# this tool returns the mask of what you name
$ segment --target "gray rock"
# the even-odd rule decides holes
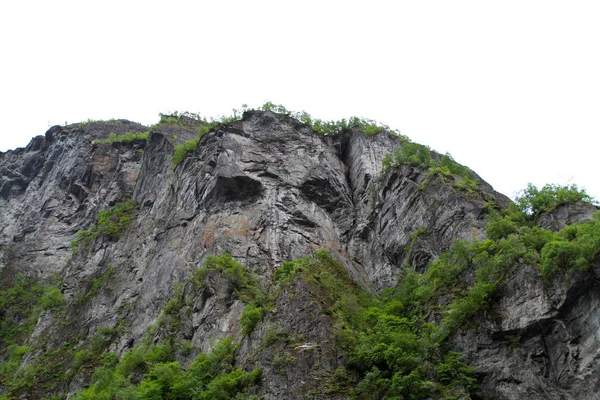
[[[355,129],[336,136],[318,136],[299,121],[270,112],[250,111],[238,122],[221,126],[202,136],[196,150],[174,169],[170,160],[176,145],[197,135],[198,122],[153,126],[148,140],[106,146],[91,143],[112,133],[141,132],[149,128],[129,122],[51,128],[46,135],[34,138],[28,147],[0,154],[0,272],[14,269],[45,279],[57,273],[63,281],[62,290],[69,303],[69,327],[40,318],[31,343],[48,333],[56,341],[92,336],[100,327],[127,327],[109,348],[122,354],[149,334],[172,295],[177,282],[182,282],[188,313],[181,317],[181,336],[194,345],[194,352],[181,362],[187,363],[200,351],[209,351],[220,337],[230,337],[242,341],[235,358],[241,368],[263,367],[264,379],[257,392],[266,399],[342,399],[344,395],[323,390],[336,368],[344,366],[344,355],[334,347],[330,317],[322,313],[309,288],[299,279],[279,295],[274,310],[249,336],[243,338],[238,319],[244,308],[230,283],[217,275],[211,275],[201,290],[186,282],[210,255],[226,251],[258,276],[263,290],[273,287],[273,273],[285,261],[310,255],[318,248],[327,248],[362,286],[375,292],[394,285],[404,263],[422,270],[457,239],[483,239],[489,204],[504,206],[511,201],[481,180],[474,194],[461,192],[438,176],[430,176],[421,167],[403,166],[384,174],[381,160],[402,142],[385,132],[368,138]],[[598,349],[600,345],[599,293],[597,279],[583,273],[545,286],[532,266],[522,265],[507,281],[488,316],[478,316],[477,327],[460,331],[449,340],[452,347],[462,351],[482,376],[484,397],[504,399],[595,399],[600,394]],[[135,222],[115,241],[97,237],[86,249],[73,254],[69,246],[77,232],[93,224],[99,211],[132,197],[139,205]],[[554,229],[589,216],[595,210],[580,204],[576,208],[562,207],[539,218],[542,225]],[[116,272],[94,297],[78,303],[84,293],[110,267]],[[88,384],[89,377],[77,375],[64,390],[72,392]],[[287,338],[265,345],[264,336],[274,330]],[[170,333],[159,329],[151,339],[157,341]]]
[[[558,231],[568,225],[578,222],[591,219],[593,214],[598,211],[598,207],[588,202],[580,201],[574,204],[560,204],[555,208],[540,215],[538,219],[538,224],[540,227],[554,231]]]

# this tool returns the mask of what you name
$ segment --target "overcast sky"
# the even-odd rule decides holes
[[[0,151],[26,145],[33,136],[43,134],[52,125],[96,119],[124,118],[150,125],[158,121],[158,112],[189,111],[208,116],[227,114],[244,103],[257,107],[267,100],[329,120],[355,115],[375,119],[440,152],[450,152],[458,162],[469,166],[499,191],[512,197],[530,181],[540,187],[546,183],[577,184],[600,199],[600,181],[597,175],[600,140],[600,1],[363,1],[106,1],[22,1],[0,4]]]

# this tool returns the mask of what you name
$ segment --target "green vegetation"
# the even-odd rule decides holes
[[[553,209],[562,204],[573,204],[579,201],[591,203],[595,203],[594,199],[586,193],[584,189],[580,189],[575,185],[570,185],[564,186],[549,184],[545,185],[541,190],[530,183],[519,195],[516,202],[521,211],[529,215],[537,216],[542,213]]]
[[[159,118],[160,116],[159,124],[174,124],[184,126],[188,125],[192,122],[198,121],[199,122],[204,122],[204,120],[198,113],[184,112],[180,112],[176,111],[172,113],[168,114],[159,113]]]
[[[354,399],[413,398],[451,398],[476,389],[476,381],[473,375],[473,369],[462,362],[459,353],[448,352],[443,345],[445,338],[438,333],[442,328],[435,324],[426,322],[425,311],[421,305],[413,304],[412,291],[416,289],[415,279],[404,279],[397,288],[387,291],[381,296],[366,291],[355,283],[343,267],[327,251],[321,250],[315,253],[315,259],[305,258],[286,263],[283,272],[276,275],[277,282],[283,286],[295,279],[302,279],[312,286],[311,295],[316,297],[324,313],[330,315],[335,326],[337,346],[347,352],[347,369],[337,369],[327,390],[347,393]],[[269,329],[263,339],[272,343],[276,340]],[[351,376],[359,376],[357,383]],[[447,262],[451,262],[451,256],[447,255]],[[421,278],[416,274],[411,278]],[[417,284],[423,279],[416,279]]]
[[[89,229],[77,232],[77,239],[71,243],[71,247],[74,252],[82,247],[87,248],[92,241],[99,237],[104,237],[111,241],[116,241],[123,233],[135,220],[135,213],[138,207],[134,200],[127,200],[99,213],[96,224]]]
[[[571,225],[557,233],[536,227],[530,217],[515,205],[501,213],[492,212],[487,227],[488,239],[481,241],[456,241],[451,248],[431,263],[426,272],[417,273],[409,263],[405,263],[396,287],[384,291],[380,296],[367,293],[350,279],[341,265],[325,252],[316,252],[314,260],[307,258],[285,263],[275,274],[275,281],[282,286],[296,279],[303,279],[318,288],[311,293],[318,296],[324,312],[332,316],[337,333],[337,345],[347,352],[347,373],[339,373],[345,377],[331,387],[338,391],[347,392],[354,399],[411,398],[459,398],[467,392],[476,396],[477,386],[473,368],[463,362],[459,353],[449,351],[445,340],[461,327],[468,326],[475,315],[486,312],[490,303],[510,272],[524,265],[537,266],[543,279],[550,284],[554,275],[587,270],[598,261],[600,254],[600,212],[591,220]],[[268,329],[263,340],[274,343],[278,338]],[[428,232],[421,228],[412,235],[413,242]],[[346,377],[357,375],[360,379],[356,382]],[[539,200],[534,196],[529,199],[534,205]],[[422,162],[423,158],[415,157],[416,162]]]
[[[94,399],[155,399],[202,400],[251,399],[245,393],[248,388],[259,382],[262,370],[256,369],[248,373],[234,367],[234,346],[229,338],[219,342],[210,354],[201,354],[185,369],[175,359],[172,345],[166,344],[152,346],[143,343],[133,348],[119,360],[115,354],[107,353],[101,367],[94,372],[91,386],[76,396],[77,400]]]
[[[397,137],[403,142],[410,142],[406,136],[401,135],[399,131],[394,130],[373,120],[356,117],[352,117],[335,121],[327,121],[313,118],[306,111],[298,112],[290,111],[282,105],[277,105],[271,102],[267,102],[259,108],[264,111],[271,111],[282,115],[286,117],[298,120],[307,125],[316,133],[322,135],[336,135],[352,128],[358,128],[367,136],[371,136],[383,132],[388,132]],[[172,160],[172,166],[174,170],[188,155],[196,150],[202,136],[215,128],[221,124],[228,124],[240,120],[244,112],[249,110],[245,104],[240,110],[234,109],[232,116],[223,116],[217,119],[212,118],[208,120],[202,119],[198,114],[184,113],[175,113],[172,115],[161,115],[160,123],[165,123],[185,125],[186,119],[181,117],[192,118],[202,123],[199,129],[197,137],[189,140],[176,146]]]
[[[600,253],[600,212],[591,220],[571,225],[556,233],[535,226],[537,214],[561,204],[592,200],[584,192],[553,185],[549,190],[528,189],[526,198],[501,212],[491,208],[486,229],[488,239],[480,241],[456,241],[451,248],[429,264],[427,272],[418,273],[408,261],[403,264],[397,286],[378,294],[365,290],[350,277],[344,267],[325,250],[317,251],[314,256],[286,262],[274,273],[274,287],[270,294],[261,289],[254,274],[227,253],[207,257],[204,263],[187,282],[177,284],[157,324],[142,341],[121,357],[105,351],[127,331],[122,320],[111,327],[100,327],[87,338],[61,338],[60,343],[40,338],[38,342],[29,339],[40,316],[49,311],[51,315],[64,315],[65,300],[56,286],[41,284],[23,274],[0,284],[0,380],[6,398],[18,397],[23,393],[61,393],[78,373],[92,378],[91,386],[77,395],[77,399],[250,399],[249,391],[260,381],[261,370],[245,371],[234,368],[235,345],[229,338],[219,342],[210,354],[201,354],[189,365],[178,362],[195,352],[191,344],[180,339],[185,317],[190,318],[191,296],[210,281],[225,279],[233,287],[235,296],[246,304],[239,321],[243,335],[250,335],[273,308],[274,298],[290,285],[303,280],[302,290],[332,322],[336,347],[344,352],[345,367],[330,371],[322,391],[343,393],[356,400],[391,398],[445,398],[478,397],[475,370],[466,364],[460,353],[450,351],[446,340],[460,328],[471,327],[473,318],[483,315],[511,272],[525,265],[537,267],[546,285],[552,285],[556,276],[588,270],[599,261]],[[102,212],[89,232],[113,240],[132,223],[136,207],[130,200]],[[280,326],[268,324],[261,345],[288,348],[305,341]],[[114,275],[115,269],[107,266],[104,272],[86,284],[87,290],[75,298],[74,305],[80,306],[99,294]],[[284,373],[295,358],[283,350],[274,353],[272,365]],[[431,233],[420,227],[411,235],[407,250],[409,254],[417,241]],[[418,148],[405,154],[416,162],[430,162]],[[460,173],[451,163],[441,161],[432,168],[447,167],[451,174]]]
[[[99,125],[121,125],[123,121],[115,119],[105,120],[95,120],[89,119],[86,121],[72,124],[68,125],[65,121],[65,126],[81,127],[85,127],[85,126],[94,124]]]
[[[240,323],[242,328],[242,332],[247,335],[253,331],[257,324],[263,320],[264,314],[264,310],[260,307],[253,304],[249,304],[245,306],[245,307],[240,318]]]
[[[189,309],[183,283],[176,283],[172,297],[167,303],[157,324],[148,334],[144,340],[129,351],[119,360],[116,355],[109,353],[104,355],[100,365],[93,374],[91,386],[77,395],[76,399],[115,399],[124,398],[147,399],[252,399],[256,397],[245,394],[246,390],[257,383],[261,377],[261,369],[246,372],[234,368],[234,355],[235,347],[230,339],[222,339],[209,354],[200,354],[189,366],[182,366],[176,359],[177,354],[188,354],[194,349],[188,344],[178,339],[183,320]],[[209,256],[188,282],[195,288],[203,286],[212,274],[220,275],[234,286],[236,296],[246,303],[240,322],[244,334],[249,334],[262,319],[270,299],[257,285],[255,276],[226,252],[216,256]],[[98,354],[120,335],[122,326],[111,328],[100,328],[92,337],[91,348],[80,350],[74,358],[82,365],[91,359],[99,360]],[[158,331],[166,339],[157,345],[152,345],[152,338]],[[95,287],[99,288],[103,285],[98,283],[87,293],[93,293]],[[102,281],[108,270],[97,281]]]
[[[26,367],[22,363],[23,357],[34,349],[30,344],[26,344],[40,316],[49,310],[59,314],[65,309],[66,302],[56,286],[40,283],[30,277],[23,275],[16,275],[11,282],[0,282],[0,356],[0,382],[2,387],[10,393],[14,392],[31,385],[36,378],[36,374],[42,375],[41,363],[29,363]]]
[[[104,140],[95,140],[94,143],[100,145],[109,145],[115,143],[121,143],[132,142],[138,140],[148,141],[149,133],[147,130],[146,132],[137,133],[133,132],[129,132],[118,135],[114,133],[110,133],[108,138]]]
[[[42,311],[62,308],[65,304],[65,300],[58,288],[51,285],[41,284],[34,279],[24,275],[18,275],[13,278],[13,282],[4,282],[0,283],[0,351],[8,346],[16,344],[26,339],[35,325],[39,316]]]
[[[189,365],[182,365],[176,360],[195,351],[190,343],[180,339],[183,318],[188,317],[189,301],[184,290],[186,283],[176,283],[172,297],[165,306],[156,326],[152,327],[142,341],[119,359],[117,355],[105,351],[127,331],[122,319],[113,327],[101,326],[86,340],[74,338],[69,342],[62,338],[60,342],[31,346],[25,344],[42,312],[47,310],[64,311],[65,300],[55,287],[36,284],[32,279],[21,277],[11,286],[0,291],[1,340],[0,348],[7,356],[0,364],[0,382],[12,397],[22,393],[45,393],[64,390],[75,375],[82,374],[93,377],[91,386],[77,395],[78,399],[105,399],[124,398],[147,399],[256,399],[244,393],[262,377],[260,368],[247,372],[234,368],[234,346],[230,338],[222,340],[209,355],[201,354]],[[204,265],[186,284],[198,287],[212,274],[220,275],[234,286],[236,295],[247,304],[239,321],[245,334],[249,334],[262,319],[267,309],[270,299],[257,285],[255,276],[228,254],[208,257]],[[88,289],[75,298],[74,305],[79,306],[98,294],[115,273],[115,268],[107,267],[103,273],[88,284]],[[24,364],[23,357],[31,353],[37,355]],[[154,344],[154,338],[163,338],[158,344]]]
[[[199,127],[197,137],[194,138],[177,145],[175,148],[174,153],[171,160],[173,169],[175,169],[189,154],[194,152],[197,148],[199,143],[202,136],[207,133],[218,125],[220,123],[212,121],[214,122],[206,122]]]
[[[117,270],[113,267],[109,266],[106,269],[99,277],[92,280],[88,290],[85,292],[80,292],[76,298],[74,302],[75,305],[79,306],[85,303],[98,295],[100,292],[112,278]]]
[[[392,154],[386,156],[383,161],[384,172],[404,164],[422,167],[428,170],[425,180],[424,187],[426,187],[432,177],[436,175],[441,177],[445,181],[453,184],[454,187],[464,192],[471,193],[477,188],[478,184],[477,178],[474,172],[467,167],[459,164],[448,154],[441,156],[437,162],[432,156],[432,153],[429,147],[416,143],[406,142],[400,147],[395,149]]]
[[[556,273],[560,271],[585,271],[590,269],[598,260],[600,253],[600,213],[596,212],[593,220],[568,226],[556,234],[551,236],[547,234],[540,240],[546,240],[546,244],[541,248],[541,272],[543,277],[548,280],[553,278]]]
[[[160,114],[160,119],[159,124],[173,124],[185,127],[195,126],[200,123],[196,137],[179,144],[175,147],[173,156],[171,160],[173,169],[183,162],[188,155],[195,152],[202,136],[209,132],[221,124],[228,124],[236,121],[241,118],[241,113],[247,109],[245,107],[242,111],[238,110],[233,110],[233,116],[224,116],[217,119],[211,118],[207,120],[196,113],[182,112],[175,112],[171,114]]]
[[[246,305],[241,317],[241,321],[242,330],[245,335],[249,334],[262,319],[271,306],[271,297],[264,292],[258,285],[256,278],[244,265],[235,261],[231,255],[227,253],[222,253],[217,256],[208,256],[205,261],[203,267],[197,270],[194,277],[192,279],[192,283],[197,287],[204,285],[206,279],[210,273],[216,273],[221,275],[234,286],[236,296],[246,304]]]
[[[492,213],[492,217],[486,228],[489,238],[493,240],[513,240],[526,249],[529,256],[526,260],[530,265],[538,266],[542,277],[549,283],[559,271],[563,273],[588,270],[597,260],[600,253],[600,216],[597,212],[591,220],[570,225],[558,232],[554,232],[540,228],[534,224],[541,213],[551,210],[561,204],[571,204],[581,201],[593,203],[593,199],[574,185],[569,186],[547,185],[540,190],[531,184],[522,192],[522,196],[517,199],[517,203],[506,210],[502,214]]]
[[[384,171],[396,167],[402,164],[406,164],[428,168],[433,167],[437,165],[431,157],[431,151],[429,147],[421,144],[410,142],[412,143],[406,143],[394,150],[392,154],[385,157],[383,161]]]
[[[343,119],[336,121],[324,121],[320,119],[313,119],[306,111],[298,112],[291,111],[282,105],[277,105],[271,102],[267,102],[260,108],[264,111],[270,111],[290,117],[298,120],[309,126],[315,133],[323,135],[334,135],[339,134],[351,128],[358,128],[367,136],[371,136],[383,132],[388,132],[398,137],[403,141],[410,141],[406,136],[401,135],[399,131],[393,130],[388,126],[380,124],[376,121],[357,117],[351,117],[347,119]]]

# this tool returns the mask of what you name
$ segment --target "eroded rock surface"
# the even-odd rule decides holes
[[[309,256],[318,248],[327,248],[365,289],[377,291],[394,285],[403,264],[410,263],[421,271],[457,239],[483,239],[489,204],[504,206],[511,202],[480,179],[477,193],[463,193],[437,176],[430,177],[422,167],[404,166],[384,174],[381,160],[402,142],[386,133],[368,137],[355,128],[335,137],[319,136],[297,120],[269,112],[250,111],[239,122],[220,126],[201,137],[198,148],[174,168],[170,160],[176,144],[193,137],[198,127],[193,120],[181,125],[160,125],[151,129],[148,141],[104,145],[92,144],[110,133],[141,132],[149,129],[131,122],[53,128],[43,137],[34,138],[27,148],[0,154],[0,244],[3,250],[1,269],[14,269],[43,278],[59,274],[72,317],[71,326],[59,328],[40,319],[38,331],[55,329],[54,336],[81,337],[94,334],[101,327],[127,326],[126,331],[112,342],[110,350],[121,354],[142,340],[156,322],[180,281],[190,308],[182,323],[182,335],[197,351],[208,352],[219,337],[232,337],[242,341],[237,353],[241,367],[262,366],[265,378],[258,391],[265,399],[346,398],[340,394],[314,389],[345,361],[332,342],[331,319],[319,311],[307,288],[298,280],[277,298],[275,314],[269,316],[245,339],[238,323],[243,306],[229,282],[213,275],[203,289],[194,288],[188,281],[208,256],[226,251],[260,277],[260,286],[266,290],[272,286],[274,272],[284,261]],[[514,399],[596,399],[599,393],[600,299],[596,275],[575,276],[548,287],[530,265],[517,269],[497,297],[489,318],[481,318],[479,328],[463,330],[450,340],[454,348],[463,351],[482,377],[484,397]],[[115,241],[96,237],[84,251],[72,253],[70,246],[78,231],[91,227],[99,211],[132,197],[139,206],[134,224]],[[542,225],[554,229],[591,215],[593,209],[583,207],[558,210],[541,218]],[[298,337],[293,346],[278,340],[266,347],[261,341],[267,331],[275,329]],[[106,285],[93,297],[82,301],[82,293],[109,270],[114,271]],[[74,392],[89,382],[89,377],[77,376],[65,391]],[[154,332],[156,342],[165,333]]]

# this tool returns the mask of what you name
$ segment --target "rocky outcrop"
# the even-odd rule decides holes
[[[511,202],[480,179],[475,193],[463,192],[420,167],[406,165],[385,174],[381,160],[402,142],[386,132],[368,138],[356,128],[335,136],[319,136],[297,120],[270,112],[249,111],[237,122],[221,125],[202,136],[197,149],[175,168],[170,161],[176,144],[194,137],[199,125],[192,120],[152,127],[148,140],[100,145],[93,140],[107,138],[109,133],[142,132],[149,128],[127,121],[52,128],[45,136],[35,137],[27,148],[0,154],[0,245],[4,252],[0,270],[14,269],[45,279],[59,274],[70,315],[68,328],[39,320],[38,332],[60,332],[71,338],[89,337],[103,328],[127,327],[111,340],[109,350],[122,354],[152,331],[179,282],[189,311],[182,320],[181,335],[196,349],[184,363],[199,351],[209,351],[219,337],[232,337],[242,342],[236,353],[242,367],[263,367],[263,383],[258,391],[265,399],[296,398],[345,398],[343,394],[314,390],[345,362],[333,343],[330,317],[317,310],[309,289],[297,280],[276,298],[277,313],[267,316],[248,337],[243,336],[238,322],[244,306],[229,282],[215,275],[199,290],[188,281],[209,255],[227,252],[261,278],[259,284],[266,291],[273,286],[273,273],[285,261],[303,257],[325,247],[366,290],[377,291],[393,286],[404,263],[422,271],[457,239],[482,239],[490,204],[502,207]],[[522,265],[506,283],[489,318],[481,317],[479,328],[459,332],[451,341],[453,347],[463,351],[482,377],[484,395],[493,398],[522,398],[593,399],[599,393],[597,348],[600,319],[592,317],[600,299],[595,277],[582,274],[548,287],[529,266]],[[72,252],[70,245],[78,231],[91,227],[99,211],[131,198],[139,205],[134,223],[117,240],[95,237],[86,249]],[[544,224],[555,229],[591,214],[589,209],[543,215]],[[264,344],[263,338],[270,329],[298,339]],[[71,380],[63,392],[74,392],[90,381],[83,374]],[[84,294],[102,276],[106,284],[91,297]],[[153,332],[155,342],[166,332]]]
[[[478,328],[473,327],[456,335],[452,341],[454,348],[464,351],[467,358],[483,376],[482,391],[500,399],[597,399],[600,386],[597,372],[599,367],[600,320],[596,311],[600,301],[597,277],[592,273],[578,274],[547,285],[541,282],[536,271],[529,267],[525,266],[517,270],[506,283],[488,317],[477,321]]]
[[[538,224],[540,227],[554,231],[558,231],[573,223],[591,219],[593,214],[599,209],[588,202],[580,201],[574,204],[560,204],[555,208],[541,214],[538,219]]]
[[[143,144],[133,143],[118,148],[93,145],[94,139],[106,139],[110,133],[143,132],[146,128],[138,124],[122,120],[104,124],[90,124],[83,126],[53,127],[45,135],[34,138],[27,148],[4,153],[0,159],[1,182],[0,211],[0,242],[3,248],[9,248],[18,257],[14,260],[23,271],[43,277],[62,271],[71,255],[69,244],[76,232],[88,226],[100,207],[113,204],[131,196],[141,164]]]

